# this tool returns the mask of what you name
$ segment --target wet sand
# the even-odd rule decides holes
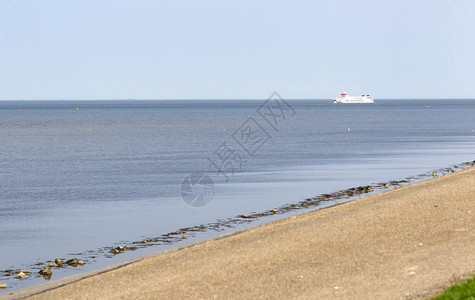
[[[475,166],[460,172],[429,180],[325,209],[287,218],[172,250],[137,259],[104,269],[59,280],[1,296],[11,298],[30,296],[34,299],[97,299],[136,298],[140,299],[201,298],[306,298],[379,299],[424,298],[435,294],[454,282],[475,274]]]

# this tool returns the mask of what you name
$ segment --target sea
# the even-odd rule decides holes
[[[443,175],[440,170],[462,168],[462,163],[475,160],[475,99],[430,99],[378,100],[373,104],[334,104],[329,100],[293,100],[274,93],[270,98],[249,100],[159,100],[35,101],[0,101],[0,282],[8,285],[0,294],[46,282],[38,271],[57,258],[68,260],[76,257],[87,264],[80,266],[62,265],[54,268],[50,281],[115,264],[131,259],[295,214],[326,207],[356,198],[326,201],[299,209],[281,210],[308,199],[358,186],[372,186],[386,182],[410,179],[421,180],[433,173]],[[15,279],[18,270],[30,270],[25,279]]]

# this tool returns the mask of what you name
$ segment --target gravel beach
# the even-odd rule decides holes
[[[0,296],[1,299],[27,297],[34,299],[176,299],[192,298],[219,299],[285,298],[322,299],[422,299],[436,294],[454,282],[475,275],[475,166],[460,172],[429,180],[325,209],[287,218],[198,243],[134,260],[104,269],[59,280],[35,287]]]

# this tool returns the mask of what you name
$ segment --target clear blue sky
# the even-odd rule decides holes
[[[275,90],[285,98],[331,98],[345,88],[352,94],[369,94],[376,98],[475,98],[475,0],[460,1],[289,1],[171,1],[100,1],[0,0],[0,99],[180,99],[265,98]]]

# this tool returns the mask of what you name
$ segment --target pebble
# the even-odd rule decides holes
[[[184,233],[182,236],[183,239],[186,239],[187,237]]]
[[[53,273],[50,266],[49,266],[45,268],[44,269],[39,271],[39,274],[42,275],[45,280],[50,280],[52,276]],[[48,265],[53,265],[51,264],[50,264]]]
[[[56,264],[60,264],[61,263],[65,261],[62,259],[56,258],[55,261]]]
[[[7,286],[6,284],[1,284],[0,282],[0,289],[4,289],[8,287]]]
[[[78,264],[81,265],[81,266],[87,264],[83,261],[78,261]]]
[[[119,246],[115,248],[110,251],[111,253],[115,254],[122,253],[120,252],[124,251],[125,247]]]
[[[75,267],[78,265],[78,261],[77,258],[72,258],[74,259],[67,260],[66,263],[67,264],[72,266]]]
[[[414,266],[406,268],[406,274],[409,275],[415,275],[418,268],[418,266]]]
[[[21,272],[20,272],[16,277],[17,279],[21,279],[28,278],[27,274],[26,276],[25,273]]]
[[[52,271],[50,266],[47,267],[39,271],[39,274],[44,275],[52,274]]]

